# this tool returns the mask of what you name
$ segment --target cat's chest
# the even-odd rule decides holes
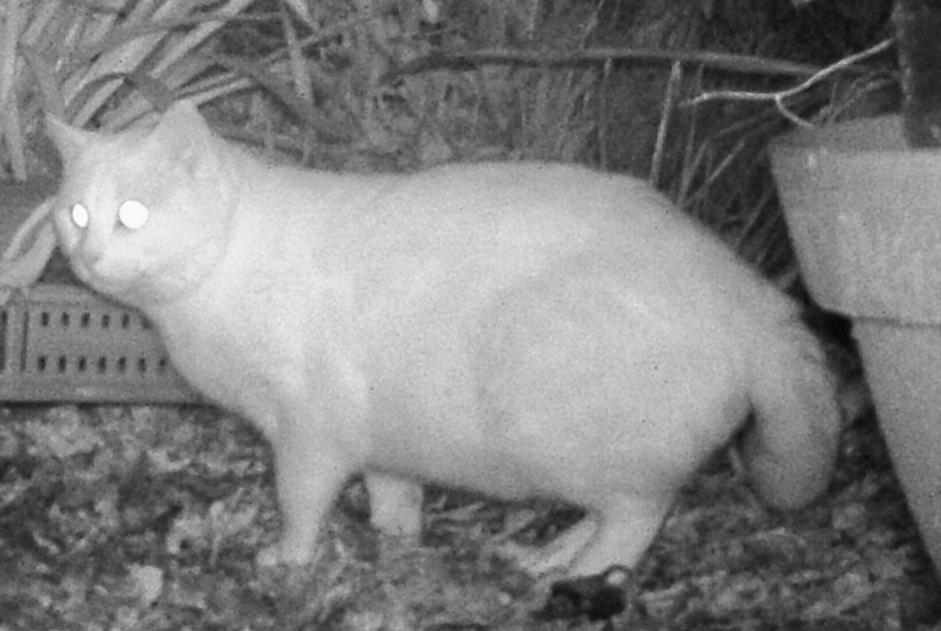
[[[192,320],[184,324],[172,323],[161,327],[162,338],[173,363],[195,385],[212,398],[223,400],[231,399],[233,393],[242,391],[249,385],[253,391],[262,381],[257,369],[258,363],[250,341],[243,338],[238,331],[229,326],[214,325],[210,322]]]
[[[291,324],[272,317],[264,310],[234,301],[217,300],[209,303],[197,303],[187,308],[159,315],[154,319],[168,354],[174,365],[189,382],[206,396],[226,407],[242,413],[256,421],[265,433],[273,431],[275,413],[288,376],[303,372],[296,352],[304,343],[300,340],[292,340]]]

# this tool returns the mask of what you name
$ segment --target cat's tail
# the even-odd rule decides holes
[[[815,337],[795,315],[771,325],[775,328],[761,332],[750,355],[749,396],[754,412],[754,423],[744,437],[744,455],[753,486],[764,501],[773,507],[785,509],[798,508],[814,499],[828,487],[835,462],[841,425],[841,411],[838,400],[836,377],[829,368],[823,350]]]

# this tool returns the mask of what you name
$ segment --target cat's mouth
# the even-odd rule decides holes
[[[95,268],[102,262],[100,260],[90,264],[82,260],[80,256],[74,256],[71,260],[73,272],[85,284],[99,292],[120,297],[125,294],[131,285],[131,283],[106,272]]]

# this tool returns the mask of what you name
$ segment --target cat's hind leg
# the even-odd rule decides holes
[[[658,496],[648,497],[625,494],[619,494],[608,498],[597,510],[598,528],[594,536],[580,552],[569,569],[569,574],[577,576],[601,573],[614,564],[634,568],[656,535],[672,503],[672,496]]]
[[[509,555],[523,570],[533,576],[543,576],[550,573],[560,572],[570,576],[580,576],[601,573],[613,565],[617,565],[634,568],[660,528],[661,523],[670,505],[670,497],[642,497],[626,494],[619,494],[609,498],[588,512],[587,516],[541,548],[508,548]]]
[[[369,473],[364,477],[370,503],[371,523],[376,529],[387,535],[399,537],[419,538],[422,527],[422,506],[423,496],[422,487],[415,482],[377,473]]]
[[[590,513],[542,547],[518,545],[512,542],[504,544],[500,547],[498,554],[513,561],[523,570],[533,577],[539,577],[556,571],[565,570],[572,565],[579,552],[588,545],[597,533],[599,526],[596,516]]]

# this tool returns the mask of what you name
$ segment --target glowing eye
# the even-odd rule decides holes
[[[129,229],[137,229],[143,226],[147,222],[149,212],[146,206],[142,203],[136,200],[127,200],[120,205],[118,215],[120,221],[122,225]]]
[[[71,209],[71,218],[74,224],[80,228],[85,228],[89,225],[90,216],[89,212],[85,206],[80,203],[76,203]]]

